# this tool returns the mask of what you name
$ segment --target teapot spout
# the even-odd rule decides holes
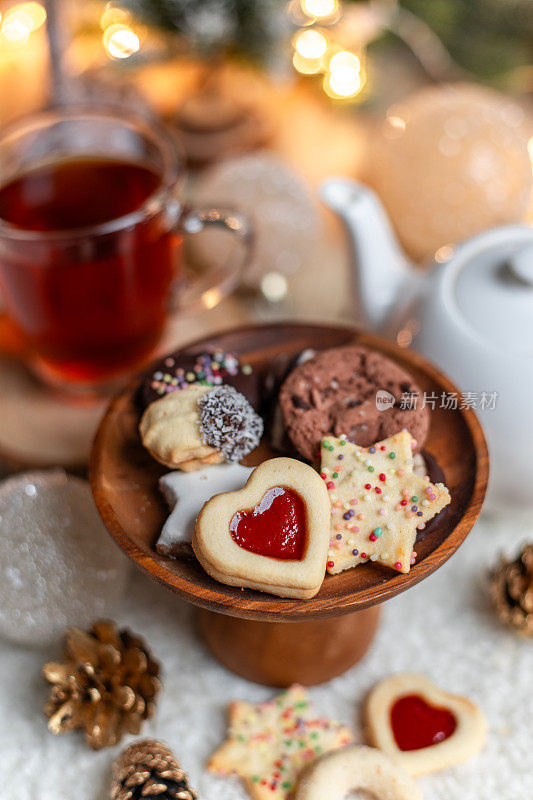
[[[350,179],[333,177],[327,180],[321,185],[320,194],[322,201],[341,217],[348,233],[351,250],[351,268],[354,284],[356,320],[360,326],[373,330],[382,329],[408,283],[415,282],[414,271],[401,250],[382,205],[373,191],[367,187]]]

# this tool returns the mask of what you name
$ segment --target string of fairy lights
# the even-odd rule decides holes
[[[338,23],[343,14],[342,0],[288,0],[287,11],[296,31],[292,38],[293,54],[292,62],[296,71],[303,75],[323,75],[323,90],[330,97],[337,100],[349,100],[355,98],[362,90],[366,81],[364,43],[348,48],[343,45]],[[109,2],[104,8],[100,20],[102,46],[110,59],[128,59],[140,50],[143,38],[143,30],[128,11],[115,2]],[[40,2],[32,1],[12,5],[0,19],[0,46],[18,48],[26,44],[33,32],[46,22],[46,10]]]
[[[287,5],[287,14],[297,29],[292,39],[293,53],[292,63],[296,71],[303,75],[323,75],[323,90],[331,98],[337,100],[352,100],[360,94],[366,84],[365,53],[365,38],[352,37],[357,45],[346,48],[343,41],[346,25],[342,28],[339,23],[344,11],[341,0],[290,0]],[[115,3],[108,3],[101,17],[102,43],[109,57],[113,59],[125,59],[135,54],[141,48],[142,32],[132,18],[130,13]]]
[[[342,46],[340,32],[337,25],[343,13],[341,0],[290,0],[286,7],[289,17],[297,29],[292,41],[293,47],[293,67],[303,75],[323,74],[323,89],[329,97],[339,100],[354,99],[362,90],[366,82],[364,44],[360,42],[356,52]],[[114,59],[125,59],[135,54],[141,47],[142,33],[129,12],[114,3],[108,3],[101,17],[100,24],[103,31],[102,42],[108,56]]]
[[[352,100],[360,94],[366,84],[365,53],[365,44],[361,39],[355,47],[346,48],[338,25],[343,13],[341,0],[290,0],[288,7],[288,12],[292,20],[298,27],[292,39],[292,44],[294,49],[292,61],[294,68],[303,75],[322,75],[322,86],[328,96],[336,100]]]

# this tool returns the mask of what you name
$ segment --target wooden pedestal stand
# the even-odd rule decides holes
[[[306,685],[321,683],[343,673],[363,656],[373,640],[379,620],[380,606],[376,605],[363,610],[338,617],[307,621],[285,622],[269,622],[244,619],[221,614],[200,608],[197,615],[201,634],[210,650],[221,663],[232,671],[254,682],[282,688],[296,682]]]
[[[135,383],[113,399],[96,435],[91,458],[90,476],[95,500],[106,527],[122,549],[147,573],[198,608],[199,629],[210,650],[225,666],[248,679],[273,686],[285,686],[295,681],[311,686],[337,676],[361,658],[371,642],[378,624],[380,604],[431,574],[455,552],[467,535],[480,512],[488,477],[488,455],[482,431],[473,410],[433,410],[431,416],[431,428],[426,447],[443,469],[453,501],[434,529],[417,546],[417,561],[408,574],[397,573],[375,564],[365,564],[334,576],[327,576],[319,593],[309,601],[287,600],[248,590],[242,591],[213,581],[192,558],[174,560],[157,555],[153,547],[168,511],[157,488],[157,480],[166,470],[155,462],[142,447],[137,432],[139,414],[134,402]],[[279,354],[295,354],[306,348],[325,348],[356,342],[384,353],[409,371],[423,391],[440,393],[458,391],[452,383],[418,355],[398,348],[380,338],[345,328],[281,324],[242,328],[192,344],[186,349],[195,353],[210,345],[241,354],[259,375],[265,372]],[[253,466],[275,454],[263,443],[246,462]]]

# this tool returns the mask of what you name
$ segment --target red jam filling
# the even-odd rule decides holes
[[[400,750],[405,751],[418,750],[439,743],[452,735],[457,727],[457,721],[453,713],[446,709],[431,706],[419,695],[408,695],[398,699],[391,708],[391,724],[394,737]]]
[[[284,487],[276,486],[267,491],[257,506],[251,510],[237,512],[230,521],[230,530],[233,540],[244,549],[263,556],[285,560],[301,560],[304,556],[307,540],[305,503],[294,490]]]

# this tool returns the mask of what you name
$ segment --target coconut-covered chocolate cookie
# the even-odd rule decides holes
[[[258,377],[250,365],[233,353],[223,351],[218,348],[209,348],[202,352],[190,354],[176,353],[167,356],[156,362],[149,374],[144,379],[140,387],[138,400],[142,411],[151,403],[170,393],[186,388],[192,384],[198,384],[202,386],[218,386],[224,384],[232,386],[245,396],[249,403],[257,410],[259,405],[259,394]]]
[[[201,397],[199,401],[200,417],[200,432],[203,439],[208,445],[220,452],[226,461],[238,462],[254,449],[259,443],[263,433],[263,421],[253,409],[244,396],[233,387],[224,385],[213,389]]]
[[[157,461],[169,467],[189,472],[210,464],[216,464],[224,460],[237,462],[250,452],[259,444],[263,431],[263,422],[244,396],[231,387],[225,385],[216,387],[202,385],[193,383],[179,391],[168,393],[147,407],[138,426],[143,445]]]
[[[429,427],[429,409],[421,407],[421,391],[410,375],[380,353],[357,346],[344,346],[323,351],[293,369],[282,385],[279,398],[283,422],[288,436],[300,454],[311,462],[318,457],[321,441],[326,435],[345,436],[364,448],[406,428],[417,442],[417,450],[425,443]],[[376,402],[377,394],[381,389],[395,399],[388,404]],[[403,404],[402,395],[419,398],[417,403]]]

